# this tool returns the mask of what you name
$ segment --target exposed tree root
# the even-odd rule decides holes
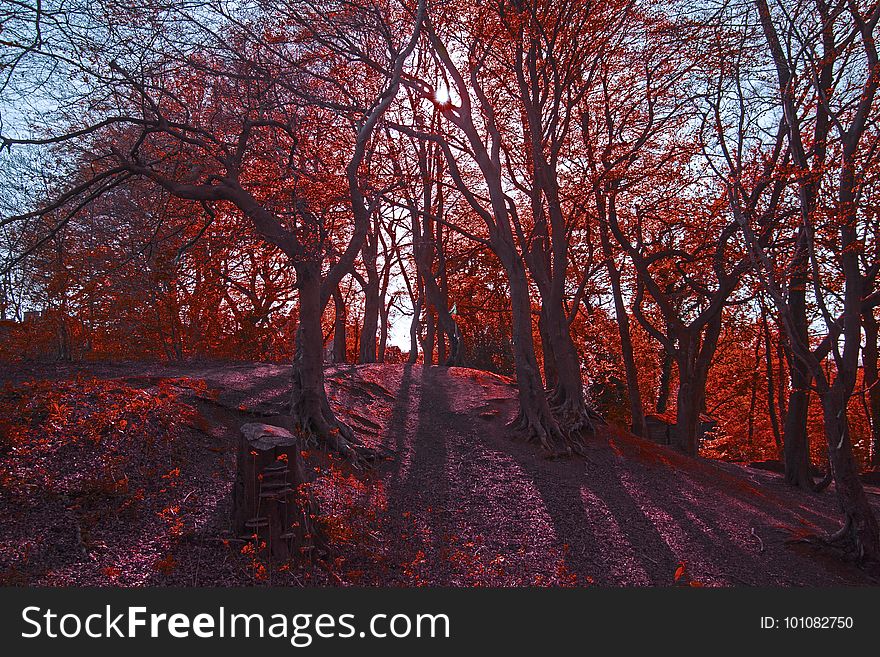
[[[562,433],[552,416],[549,420],[543,420],[535,414],[525,412],[521,409],[518,414],[507,427],[524,438],[527,442],[539,445],[547,454],[551,458],[569,456],[577,452],[576,445],[569,441],[567,437]]]
[[[549,401],[551,409],[559,424],[564,427],[566,431],[581,433],[586,432],[594,434],[597,426],[608,426],[603,417],[588,404],[570,397],[561,399],[557,396]]]
[[[291,414],[291,421],[296,435],[302,439],[305,445],[318,448],[325,448],[340,455],[356,468],[363,468],[378,459],[378,451],[367,447],[361,443],[350,426],[337,418],[328,405],[321,413],[307,414],[300,411]]]
[[[809,482],[813,491],[817,493],[821,493],[830,486],[834,479],[832,466],[830,460],[826,462],[825,472],[822,478],[816,483],[810,475],[809,477]]]
[[[301,438],[306,446],[325,448],[336,453],[350,461],[355,467],[361,467],[378,459],[378,451],[393,455],[393,451],[381,446],[374,450],[363,445],[350,426],[337,418],[326,400],[323,412],[310,415],[304,411],[305,404],[300,404],[299,413],[290,412],[291,424],[295,433]],[[198,400],[234,413],[263,418],[267,418],[285,414],[292,404],[283,409],[269,410],[248,409],[240,406],[233,406],[204,395],[194,395]]]
[[[524,436],[527,441],[540,445],[551,458],[576,454],[585,455],[585,436],[594,435],[597,427],[606,425],[604,418],[582,400],[566,395],[559,387],[548,393],[549,418],[536,411],[528,412],[521,407],[517,415],[508,427]]]
[[[595,426],[585,404],[569,398],[559,403],[551,403],[551,410],[560,427],[568,434],[579,435],[587,433],[591,434],[595,433]]]
[[[864,563],[866,559],[866,549],[859,536],[851,516],[847,516],[846,520],[842,526],[832,534],[828,535],[813,534],[790,539],[785,542],[789,544],[808,544],[831,550],[839,556],[851,558],[860,563]]]
[[[576,454],[581,455],[585,454],[585,446],[583,438],[586,431],[593,432],[593,426],[586,414],[570,414],[561,416],[554,413],[545,417],[536,412],[525,412],[522,408],[508,427],[524,437],[526,441],[540,445],[550,458],[556,458]]]
[[[852,527],[852,521],[851,517],[847,517],[846,521],[838,531],[827,537],[826,541],[830,544],[839,543],[847,541]]]
[[[516,418],[517,428],[554,455],[567,454],[585,454],[585,438],[589,435],[595,435],[597,426],[607,426],[604,418],[582,400],[567,396],[557,388],[548,394],[548,402],[552,416],[552,424],[548,427],[544,424],[529,423],[522,411]],[[547,447],[548,438],[553,438],[562,448]]]

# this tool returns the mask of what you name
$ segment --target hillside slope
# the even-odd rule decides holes
[[[590,440],[586,458],[547,460],[532,446],[512,438],[505,426],[515,411],[515,389],[504,379],[476,370],[399,365],[367,365],[332,368],[328,373],[330,399],[368,444],[381,444],[395,451],[396,459],[379,464],[376,475],[387,501],[387,510],[379,516],[377,540],[383,563],[393,564],[389,572],[375,573],[374,583],[448,585],[528,585],[546,583],[591,583],[614,586],[669,585],[684,564],[678,583],[692,581],[706,585],[824,585],[877,583],[864,572],[806,545],[788,544],[786,540],[837,528],[839,520],[833,488],[820,495],[790,490],[776,475],[731,464],[691,459],[614,429]],[[244,385],[240,397],[230,391],[238,385],[223,375],[217,381],[232,399],[260,407],[284,404],[284,368],[264,379],[263,393],[253,395],[254,386]],[[371,571],[367,560],[350,555],[349,567]],[[879,490],[869,487],[870,498],[880,505]]]
[[[327,371],[331,402],[368,445],[381,445],[395,454],[369,471],[356,471],[313,450],[306,460],[320,475],[317,487],[334,543],[333,567],[269,573],[272,584],[499,586],[570,585],[641,586],[662,585],[870,585],[880,583],[873,576],[810,545],[789,543],[787,539],[835,529],[839,521],[833,491],[813,495],[788,489],[777,475],[734,465],[687,458],[613,429],[589,439],[586,457],[548,460],[533,446],[511,438],[505,426],[515,411],[515,389],[503,378],[475,370],[401,365],[336,366]],[[146,389],[173,381],[180,395],[201,410],[203,427],[187,429],[167,467],[178,466],[177,482],[161,488],[162,503],[149,513],[149,499],[141,502],[147,520],[128,524],[113,517],[90,526],[91,543],[77,546],[77,554],[47,550],[36,541],[26,551],[20,547],[36,531],[65,533],[64,526],[34,528],[34,523],[58,523],[73,512],[46,513],[35,499],[32,513],[18,504],[0,539],[0,567],[20,572],[28,584],[243,585],[267,579],[225,536],[237,427],[255,418],[284,425],[288,368],[278,365],[214,364],[144,368],[140,366],[91,367],[89,375]],[[199,378],[218,393],[207,402],[199,387],[179,386],[172,377]],[[50,376],[70,379],[76,372],[64,369]],[[868,488],[873,503],[880,503],[877,488]]]

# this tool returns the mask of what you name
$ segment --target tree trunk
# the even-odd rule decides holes
[[[321,322],[322,315],[320,265],[314,262],[296,263],[299,292],[300,311],[292,373],[291,419],[296,434],[308,444],[323,444],[349,458],[358,461],[359,453],[353,432],[348,426],[338,420],[330,407],[325,388],[323,362],[323,336]]]
[[[424,365],[429,366],[433,365],[434,361],[435,331],[435,320],[430,304],[426,308],[426,329],[425,338],[423,344],[423,361]]]
[[[537,443],[553,455],[569,454],[580,449],[579,437],[563,433],[551,411],[548,399],[545,393],[534,347],[529,290],[526,274],[518,255],[510,249],[505,250],[499,249],[506,256],[501,258],[507,272],[510,288],[512,320],[512,338],[516,377],[520,407],[518,416],[511,424],[512,428],[523,433],[527,440]]]
[[[711,362],[717,349],[717,343],[721,328],[722,319],[720,311],[707,322],[702,338],[694,329],[679,336],[678,342],[680,346],[677,357],[679,378],[676,418],[676,445],[679,450],[692,456],[699,456],[700,443],[702,436],[700,415],[705,411],[706,383]]]
[[[380,333],[377,356],[377,363],[385,363],[385,354],[387,346],[388,332],[388,319],[390,308],[381,303],[380,310]]]
[[[438,365],[445,364],[447,359],[446,356],[446,344],[444,338],[444,331],[441,323],[438,321],[436,333],[437,353],[437,361]]]
[[[785,417],[783,446],[785,473],[785,480],[788,484],[805,489],[812,489],[814,484],[811,472],[811,465],[809,439],[807,432],[807,421],[809,405],[809,384],[810,378],[797,363],[792,363],[791,372],[792,389],[789,395],[787,412]]]
[[[458,325],[447,306],[448,300],[436,283],[431,275],[424,277],[425,283],[425,289],[429,301],[436,311],[436,327],[442,330],[449,342],[448,356],[443,356],[438,352],[438,364],[442,363],[448,366],[461,366],[464,362],[464,342]],[[438,344],[442,342],[442,337],[439,337]]]
[[[754,367],[752,373],[750,385],[750,399],[749,403],[747,441],[750,446],[753,444],[755,431],[755,420],[757,401],[758,382],[761,362],[761,336],[756,334],[754,349]]]
[[[420,279],[423,283],[423,290],[427,299],[427,307],[429,311],[433,307],[437,314],[437,323],[442,329],[449,341],[449,350],[448,357],[444,360],[441,355],[438,359],[438,364],[444,363],[449,366],[462,365],[464,361],[464,344],[460,330],[448,307],[448,295],[445,288],[439,284],[431,268],[431,254],[435,250],[428,245],[420,243],[414,245],[413,254]],[[430,320],[427,329],[433,335]],[[429,362],[426,351],[425,363]],[[438,250],[438,260],[443,260],[440,256]],[[431,353],[431,361],[433,361],[433,353]],[[426,225],[425,231],[429,230]]]
[[[335,313],[334,320],[333,359],[334,363],[345,363],[347,360],[347,340],[346,331],[347,311],[343,296],[338,286],[336,286],[333,291],[334,309]]]
[[[777,406],[775,399],[776,387],[774,381],[774,370],[772,354],[772,343],[766,315],[762,306],[762,322],[764,346],[764,355],[766,371],[768,413],[771,425],[778,457],[782,458],[783,452],[783,443]]]
[[[661,365],[658,396],[656,406],[656,413],[663,414],[667,411],[671,388],[671,384],[673,361],[672,357],[664,347],[659,350]]]
[[[414,303],[413,316],[410,328],[410,351],[408,361],[409,364],[416,364],[418,357],[418,351],[420,320],[422,302],[421,297],[417,297]]]
[[[591,412],[587,405],[584,393],[584,386],[578,354],[570,333],[568,320],[560,299],[550,299],[541,312],[546,317],[547,337],[552,350],[556,371],[556,384],[551,394],[550,401],[551,407],[564,434],[574,436],[584,431],[594,432],[593,418],[598,418],[597,414]]]
[[[846,410],[848,397],[843,385],[839,385],[840,377],[828,392],[821,396],[824,425],[829,448],[829,458],[839,501],[845,517],[843,529],[836,537],[848,539],[855,547],[858,557],[873,560],[880,559],[880,531],[875,514],[869,503],[858,475],[857,465],[853,456]]]
[[[558,382],[558,374],[555,360],[547,326],[548,321],[544,312],[542,312],[539,318],[539,333],[541,341],[544,378],[544,385],[547,390],[553,390],[556,386]]]
[[[67,315],[63,310],[59,317],[57,335],[58,351],[58,360],[69,362],[73,360],[73,355],[72,342],[69,329],[67,323]]]
[[[869,310],[863,314],[863,324],[865,331],[865,346],[862,356],[864,377],[863,382],[867,397],[867,405],[869,410],[871,431],[870,460],[870,466],[874,468],[880,468],[880,384],[878,384],[878,323],[873,314],[873,310]]]
[[[705,386],[700,384],[694,375],[680,371],[676,412],[676,425],[674,433],[674,445],[679,451],[692,456],[699,456],[700,436],[700,416],[703,403]]]
[[[437,310],[438,328],[438,364],[455,365],[460,365],[460,353],[453,353],[460,350],[453,342],[457,335],[457,325],[452,318],[449,312],[448,277],[446,268],[445,251],[443,237],[443,225],[442,221],[435,221],[434,247],[437,263],[437,275],[439,298],[434,305]],[[442,213],[443,203],[442,187],[438,191],[438,211]],[[449,340],[449,356],[447,356],[446,343],[444,336]]]
[[[607,228],[603,223],[602,230],[602,240],[607,269],[610,279],[615,308],[615,312],[621,344],[622,357],[624,362],[631,417],[631,429],[634,434],[643,437],[648,435],[638,378],[638,370],[635,360],[628,313],[623,298],[620,272],[613,262]],[[668,398],[668,378],[666,384],[666,398]],[[669,363],[671,370],[671,359]]]
[[[377,359],[377,336],[381,303],[380,296],[380,285],[377,264],[378,237],[375,233],[367,236],[362,251],[363,260],[367,275],[363,290],[365,297],[363,322],[360,342],[359,363],[374,363]],[[378,231],[378,225],[373,231]]]
[[[811,472],[810,448],[807,427],[811,378],[807,365],[789,348],[787,354],[789,362],[791,389],[789,395],[785,420],[783,444],[785,471],[785,482],[798,488],[813,489],[814,483]],[[797,338],[803,344],[809,344],[808,326],[806,311],[807,260],[806,235],[802,228],[798,235],[796,251],[799,255],[795,259],[788,301]]]
[[[377,358],[377,335],[379,320],[379,311],[378,284],[370,281],[364,291],[365,295],[365,301],[363,321],[360,343],[359,363],[375,363]]]

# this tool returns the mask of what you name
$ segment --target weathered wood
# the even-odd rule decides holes
[[[236,480],[233,491],[232,527],[237,537],[255,541],[258,548],[264,543],[270,559],[283,561],[301,556],[308,556],[315,544],[314,518],[316,514],[316,506],[303,485],[305,481],[300,454],[300,441],[289,431],[280,427],[259,423],[249,423],[242,426],[237,458]]]

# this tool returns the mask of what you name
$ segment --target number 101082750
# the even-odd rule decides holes
[[[853,618],[848,616],[792,616],[784,617],[780,619],[768,616],[761,617],[761,629],[852,629],[854,625]]]

